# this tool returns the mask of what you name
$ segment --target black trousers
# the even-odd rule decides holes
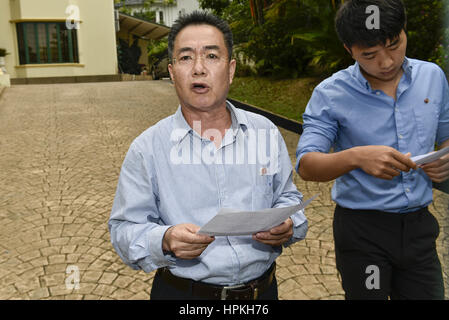
[[[154,276],[150,297],[151,300],[209,300],[201,297],[197,297],[192,294],[192,290],[188,291],[183,291],[176,288],[169,283],[167,283],[158,273]],[[268,289],[258,296],[257,300],[278,300],[278,293],[276,277],[274,274],[273,280],[271,284]]]
[[[333,226],[337,268],[342,278],[342,283],[346,299],[444,299],[444,286],[440,261],[437,254],[435,241],[439,234],[439,224],[435,217],[425,208],[415,212],[402,214],[390,213],[372,210],[354,210],[343,208],[337,205],[334,215]]]

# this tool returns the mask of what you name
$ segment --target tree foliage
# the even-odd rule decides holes
[[[228,21],[233,32],[237,56],[243,58],[238,61],[250,61],[254,71],[261,75],[275,76],[280,78],[301,76],[317,70],[326,73],[331,73],[353,63],[352,58],[344,49],[337,36],[334,26],[334,19],[338,6],[345,0],[199,0],[201,7],[210,9],[216,14]],[[409,42],[407,56],[414,58],[433,61],[445,68],[447,57],[447,44],[444,40],[449,39],[449,33],[447,26],[443,26],[444,16],[448,12],[446,0],[404,0],[408,14],[408,28]]]
[[[148,48],[149,48],[148,52],[149,64],[152,65],[157,63],[168,56],[168,41],[167,37],[166,37],[159,40],[150,40],[150,42]]]
[[[449,1],[445,0],[404,0],[407,9],[408,21],[408,37],[407,56],[414,58],[435,62],[443,68],[447,74],[449,70],[447,61],[449,48],[449,28],[447,20],[449,17]]]
[[[142,5],[141,7],[133,9],[132,8],[127,6],[125,0],[115,0],[115,3],[121,3],[122,6],[119,9],[119,11],[124,13],[135,17],[138,18],[149,21],[154,22],[156,21],[156,16],[155,11],[151,9],[151,6],[154,2],[154,0],[145,0]]]

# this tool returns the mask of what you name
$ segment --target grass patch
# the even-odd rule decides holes
[[[316,85],[320,83],[323,79],[313,77],[294,79],[279,80],[267,78],[251,77],[239,77],[234,79],[229,92],[229,97],[270,111],[291,119],[302,122],[302,115]]]

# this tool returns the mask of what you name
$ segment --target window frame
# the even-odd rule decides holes
[[[16,29],[18,45],[19,60],[19,64],[25,66],[35,64],[41,65],[62,64],[79,64],[79,49],[77,28],[66,28],[67,34],[67,47],[68,52],[65,58],[63,54],[63,49],[64,43],[61,37],[61,25],[66,23],[66,21],[21,21],[16,23]],[[35,43],[36,55],[36,61],[31,62],[30,57],[30,52],[28,44],[29,40],[29,37],[33,37]],[[44,46],[40,45],[38,28],[40,24],[44,25],[45,35]],[[57,57],[52,57],[51,42],[52,40],[57,42]],[[53,40],[50,36],[49,25],[54,24],[56,28],[56,38]],[[46,61],[41,61],[40,49],[41,47],[45,48],[47,55]],[[31,33],[28,28],[31,24]]]

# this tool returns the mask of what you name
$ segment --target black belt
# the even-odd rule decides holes
[[[373,214],[377,213],[394,215],[395,213],[377,210],[357,209],[351,209],[344,207],[341,206],[337,204],[335,209],[345,211],[349,213],[373,213]],[[427,206],[416,210],[408,212],[397,214],[399,216],[404,216],[409,214],[413,215],[414,214],[424,213],[428,211],[428,206]]]
[[[231,286],[219,286],[184,278],[178,277],[174,275],[165,267],[157,270],[157,275],[161,276],[165,282],[170,284],[179,290],[187,292],[186,291],[192,290],[192,295],[198,297],[210,299],[233,300],[255,300],[264,292],[269,288],[274,278],[276,266],[274,262],[269,269],[260,277],[243,284]]]

